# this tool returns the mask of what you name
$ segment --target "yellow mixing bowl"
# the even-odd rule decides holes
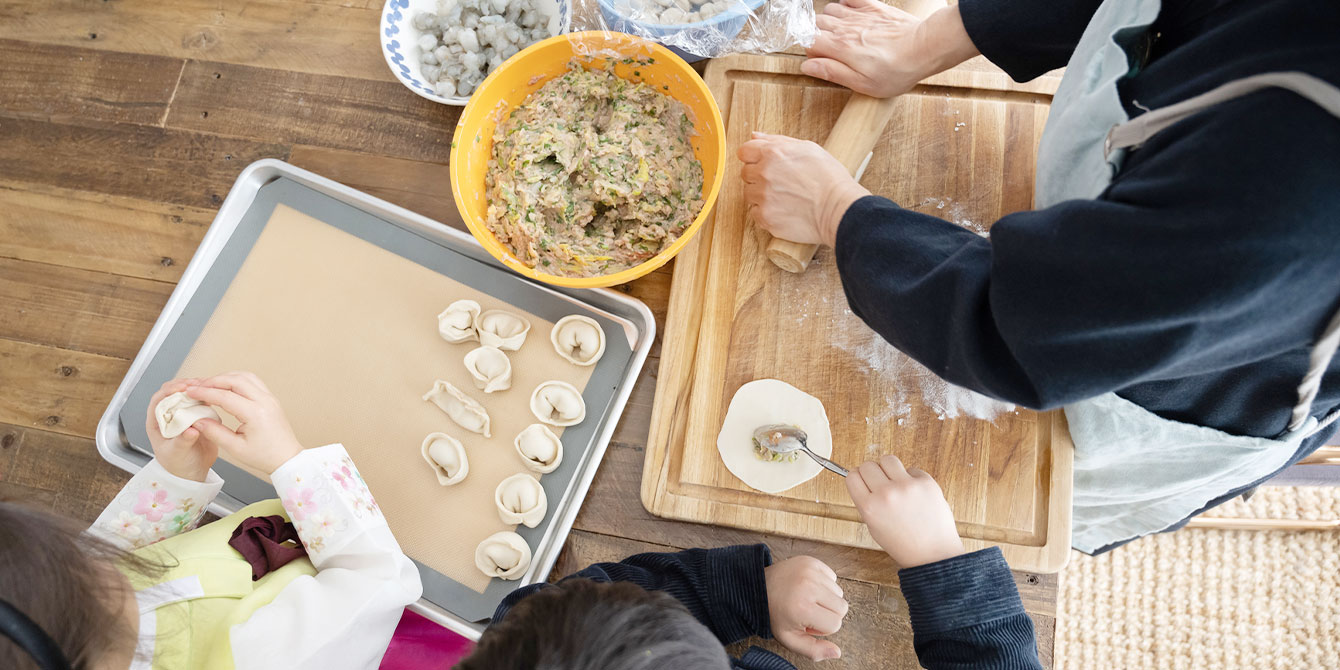
[[[721,186],[725,157],[725,133],[719,109],[704,82],[690,66],[661,45],[620,33],[596,31],[564,34],[541,41],[516,54],[486,78],[464,108],[454,134],[449,169],[456,204],[471,233],[490,254],[519,274],[558,286],[582,288],[605,287],[624,283],[652,272],[675,256],[701,229],[713,206]],[[565,72],[575,58],[587,68],[604,68],[613,60],[615,75],[631,81],[642,81],[664,91],[687,106],[697,132],[690,142],[704,172],[704,204],[701,212],[681,236],[656,256],[636,266],[610,275],[580,278],[551,275],[526,266],[509,251],[486,226],[487,194],[485,184],[495,127],[515,107],[548,80]]]

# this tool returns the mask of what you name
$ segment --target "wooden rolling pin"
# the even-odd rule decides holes
[[[854,92],[837,120],[823,147],[841,163],[859,180],[859,175],[892,115],[895,98],[876,98]],[[778,238],[772,238],[766,248],[767,257],[777,266],[788,272],[799,273],[805,270],[818,249],[818,245],[798,243]],[[910,13],[923,19],[946,5],[942,0],[907,0],[897,4]]]

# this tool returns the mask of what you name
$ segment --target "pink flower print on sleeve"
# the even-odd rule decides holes
[[[353,474],[347,465],[342,465],[339,470],[333,473],[333,479],[340,484],[342,488],[348,490],[353,482]]]
[[[308,515],[316,512],[317,507],[313,499],[314,495],[313,489],[309,488],[305,488],[292,492],[283,501],[283,505],[289,513],[291,517],[294,521],[303,521]]]
[[[138,495],[138,501],[132,510],[152,522],[161,521],[165,514],[174,510],[176,506],[168,498],[168,491],[161,489],[140,491]]]
[[[126,511],[120,511],[114,527],[115,532],[125,538],[133,540],[139,537],[142,533],[142,519],[139,515]]]

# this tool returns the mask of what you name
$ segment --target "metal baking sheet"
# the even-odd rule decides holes
[[[500,600],[517,587],[544,579],[552,568],[654,337],[654,320],[643,303],[608,290],[563,290],[522,279],[494,262],[468,235],[279,161],[267,160],[252,164],[242,173],[99,425],[96,443],[106,459],[132,472],[142,466],[150,452],[143,419],[151,393],[176,372],[278,204],[282,204],[551,322],[571,313],[583,313],[598,320],[607,332],[607,350],[584,389],[589,420],[562,433],[566,458],[558,470],[541,478],[552,509],[545,521],[535,529],[516,529],[534,549],[534,560],[528,573],[519,581],[492,580],[482,595],[419,563],[426,595],[418,610],[465,635],[476,636]],[[216,468],[227,482],[216,511],[225,513],[256,500],[274,497],[272,486],[221,460]]]

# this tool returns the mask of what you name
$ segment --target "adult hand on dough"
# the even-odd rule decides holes
[[[819,32],[801,68],[805,74],[841,85],[857,92],[876,97],[892,97],[906,92],[922,79],[951,67],[977,54],[977,50],[969,39],[956,6],[944,8],[924,20],[878,0],[842,0],[828,3],[816,20]]]
[[[166,382],[150,399],[146,421],[146,430],[155,458],[169,474],[192,481],[205,482],[209,471],[217,458],[217,447],[205,440],[200,440],[201,434],[197,427],[193,425],[174,438],[166,438],[161,434],[155,415],[156,406],[170,394],[185,390],[199,380],[183,379]]]
[[[852,178],[845,167],[817,144],[789,137],[755,132],[752,139],[741,146],[737,153],[743,164],[741,175],[745,183],[744,196],[753,221],[774,236],[799,243],[835,245],[838,224],[851,204],[870,193]]]
[[[188,397],[222,408],[241,422],[236,431],[231,430],[215,419],[201,419],[196,424],[204,438],[214,444],[241,465],[253,468],[269,475],[302,450],[278,401],[258,377],[250,372],[233,372],[201,380],[186,390]]]

